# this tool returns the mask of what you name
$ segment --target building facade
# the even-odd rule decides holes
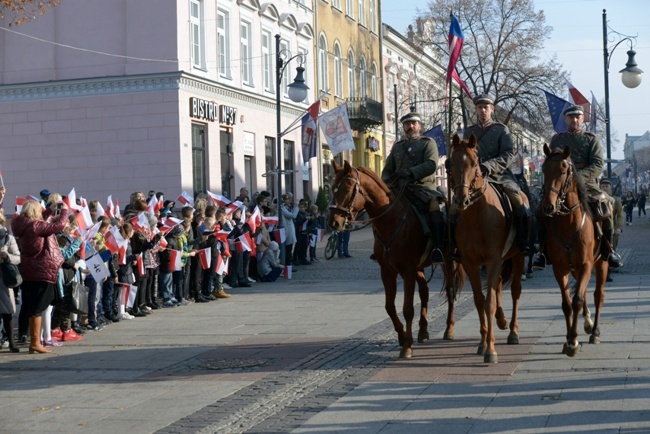
[[[312,89],[313,8],[309,0],[262,3],[255,0],[185,0],[160,2],[156,0],[67,0],[34,21],[0,33],[0,129],[3,133],[3,155],[0,163],[9,197],[35,194],[44,188],[66,194],[72,187],[88,198],[102,201],[110,194],[125,202],[133,190],[156,190],[174,198],[182,191],[200,193],[208,190],[234,198],[244,186],[251,192],[269,189],[277,197],[274,174],[280,152],[286,174],[282,188],[299,196],[316,191],[321,173],[302,172],[299,129],[283,136],[280,150],[277,143],[275,91],[281,91],[281,121],[284,128],[303,113],[313,99],[313,92],[304,102],[294,103],[287,98],[287,86],[294,78],[297,59],[290,64],[277,87],[275,69],[275,35],[279,35],[283,54],[303,54],[307,83]],[[14,205],[6,200],[5,212]]]

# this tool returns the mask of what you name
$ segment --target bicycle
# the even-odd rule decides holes
[[[339,231],[333,231],[329,237],[327,243],[325,247],[325,255],[324,255],[327,260],[332,259],[338,250],[339,236]]]

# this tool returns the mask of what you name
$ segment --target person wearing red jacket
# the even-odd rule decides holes
[[[43,211],[41,204],[33,200],[29,200],[24,205],[20,214],[13,218],[11,225],[14,236],[18,239],[18,243],[21,251],[21,263],[19,267],[23,280],[22,286],[23,302],[21,309],[26,309],[30,328],[30,353],[47,353],[52,352],[42,346],[40,341],[41,329],[41,314],[50,304],[54,300],[58,271],[64,260],[55,236],[59,232],[65,227],[69,213],[68,207],[63,203],[52,203],[49,208]],[[51,216],[53,221],[48,221]]]

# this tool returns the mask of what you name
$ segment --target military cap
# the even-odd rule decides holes
[[[494,100],[490,95],[486,94],[480,94],[475,97],[473,101],[474,105],[477,105],[481,103],[490,104],[494,105]]]
[[[611,186],[612,184],[611,180],[607,178],[602,178],[600,181],[600,185],[606,184]]]
[[[405,115],[400,119],[400,123],[411,122],[421,122],[421,118],[419,114],[414,112]]]
[[[565,116],[578,115],[582,115],[584,114],[584,110],[582,106],[576,105],[572,105],[567,108],[563,111],[563,115]]]

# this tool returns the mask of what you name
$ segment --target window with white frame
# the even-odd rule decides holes
[[[339,43],[335,43],[334,50],[334,67],[335,83],[335,87],[334,92],[335,96],[342,97],[342,74],[341,55],[341,51]]]
[[[348,92],[349,98],[354,98],[356,95],[356,85],[355,74],[354,57],[354,53],[351,51],[349,51],[347,60],[348,64]]]
[[[346,0],[346,13],[349,17],[354,18],[354,0]]]
[[[373,32],[377,32],[377,18],[375,14],[376,8],[376,0],[369,0],[369,10],[370,26],[370,30]]]
[[[319,80],[318,84],[320,90],[327,90],[328,86],[328,68],[327,47],[327,43],[324,36],[322,34],[319,39],[318,48],[318,62]]]
[[[271,32],[264,30],[262,32],[262,39],[261,43],[262,47],[263,75],[263,80],[264,90],[269,92],[273,92],[274,90],[273,55],[272,50],[272,39]]]
[[[367,0],[358,0],[358,20],[360,24],[365,26],[366,24],[366,20],[365,1]]]
[[[366,63],[365,59],[362,55],[361,57],[359,67],[359,74],[360,78],[359,83],[360,97],[366,97],[367,95],[367,82],[366,67]]]
[[[218,10],[217,15],[217,38],[219,70],[219,76],[226,78],[231,78],[231,67],[230,44],[230,36],[229,13],[226,11]]]
[[[205,69],[205,52],[203,21],[203,0],[190,0],[190,34],[191,56],[191,60],[192,66],[196,68]]]
[[[251,60],[252,59],[251,34],[251,24],[242,20],[240,27],[240,64],[242,83],[249,85],[253,85],[253,80]]]
[[[375,62],[373,62],[371,72],[371,98],[376,101],[379,101],[378,92],[377,70],[377,66]]]
[[[332,6],[337,9],[340,10],[341,10],[340,0],[332,0]]]

